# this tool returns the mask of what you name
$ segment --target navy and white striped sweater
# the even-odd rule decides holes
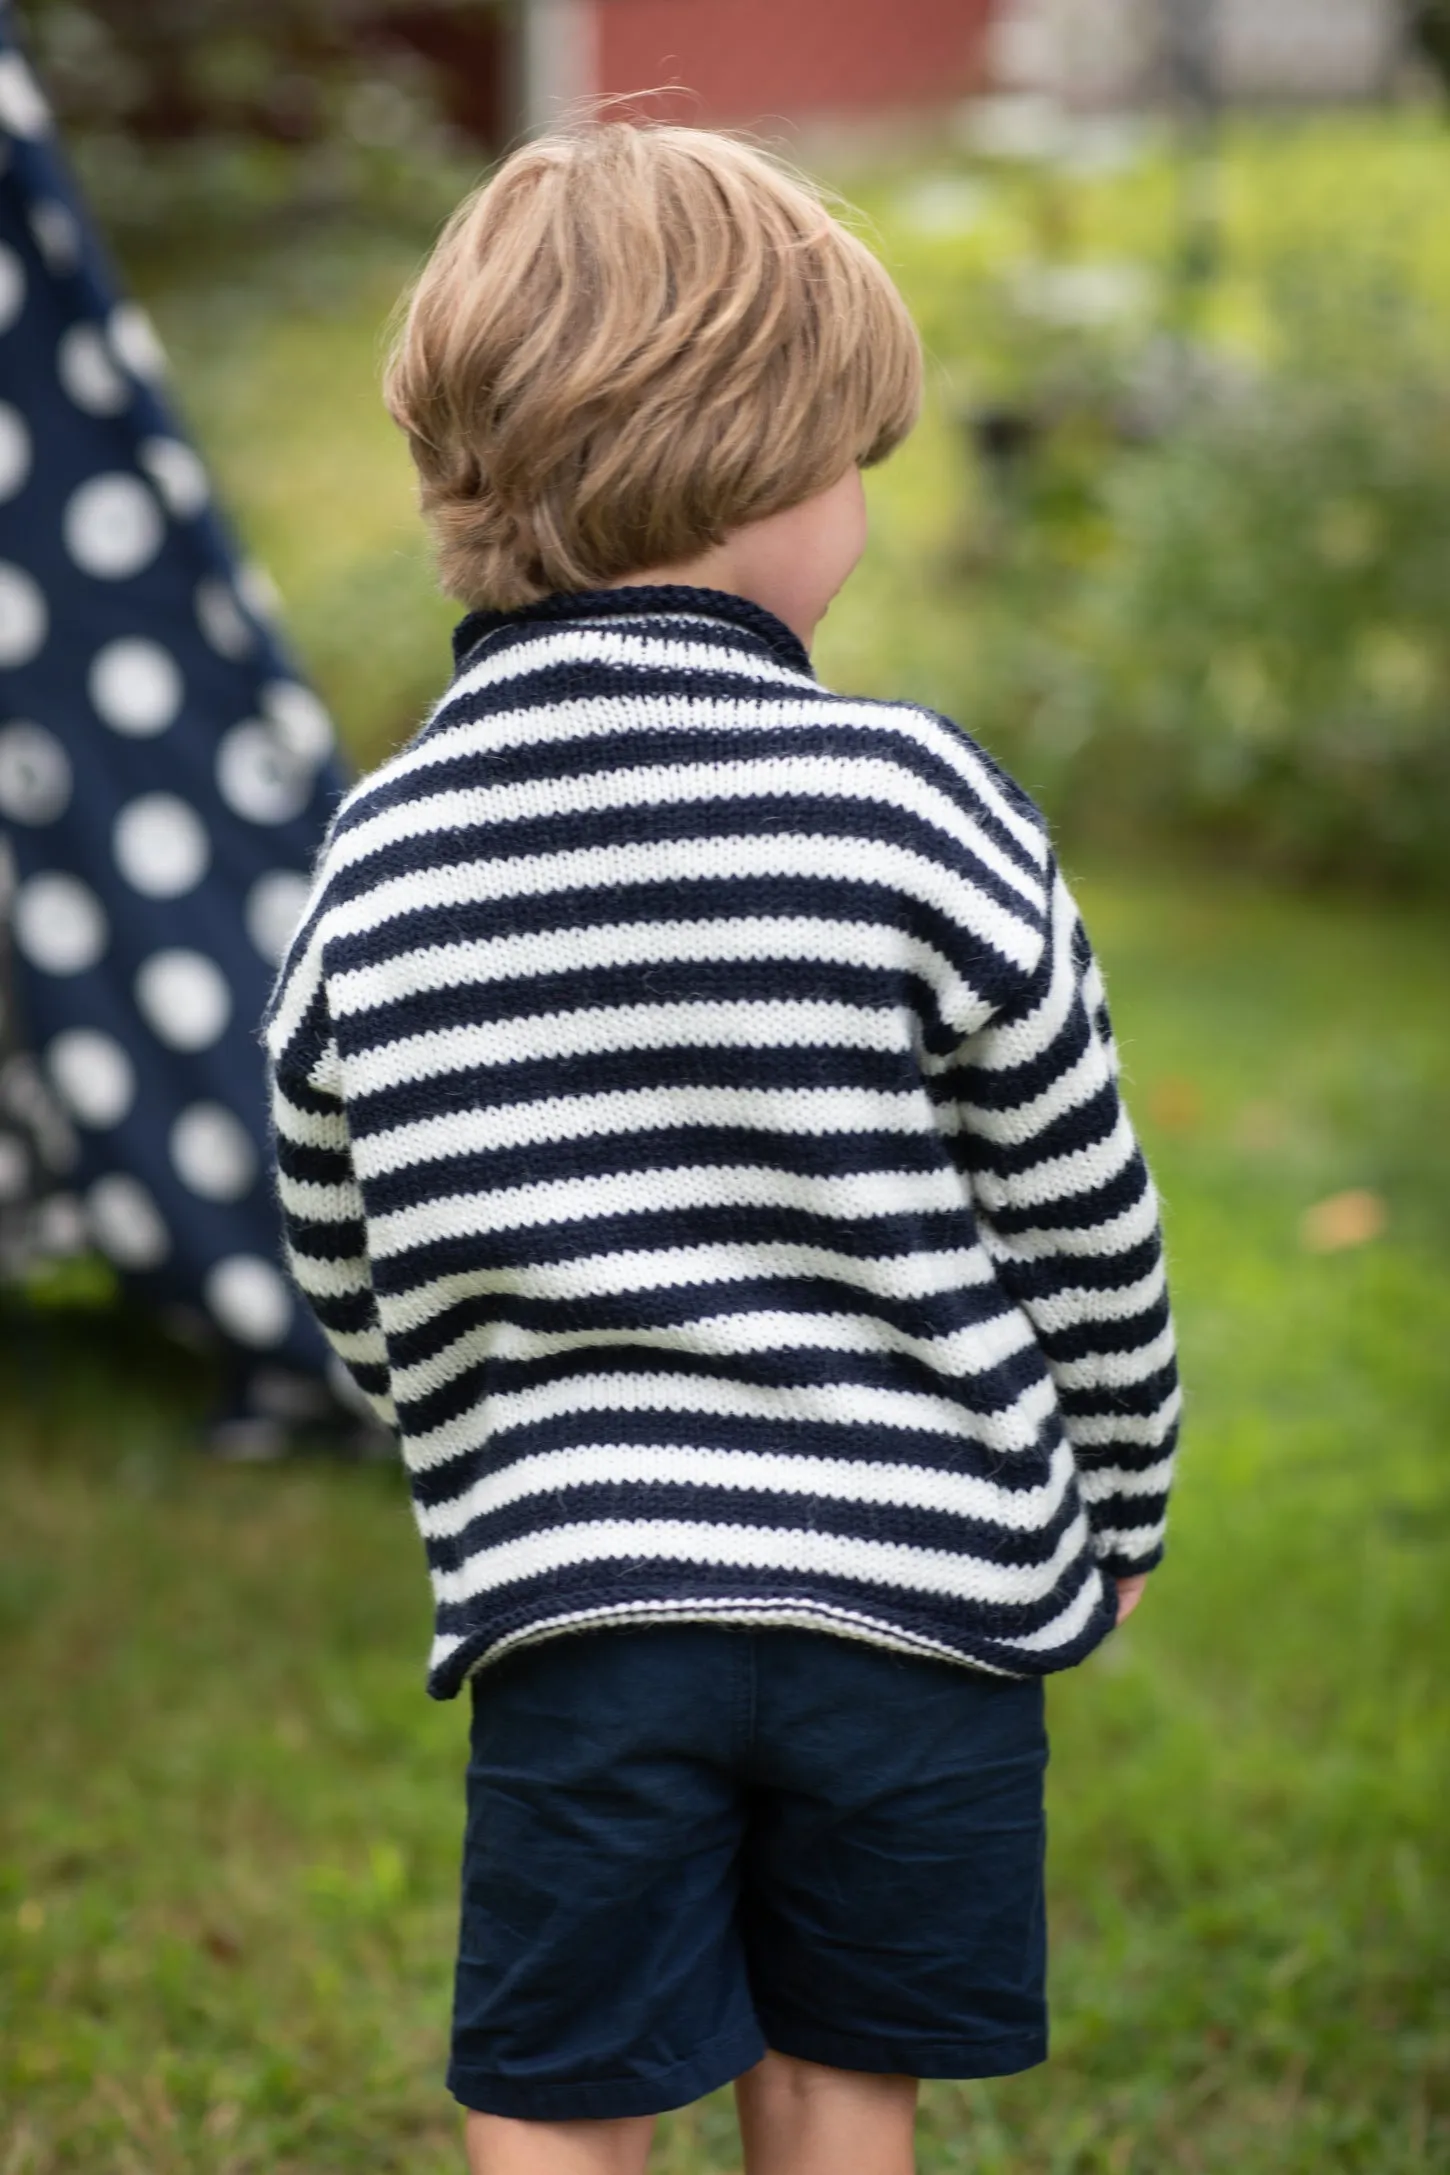
[[[1121,1106],[1101,979],[1035,809],[962,732],[916,706],[847,699],[820,687],[795,636],[760,607],[710,590],[638,588],[565,597],[462,623],[455,682],[423,731],[343,802],[268,1014],[280,1190],[293,1273],[353,1377],[400,1433],[438,1606],[429,1688],[442,1697],[516,1642],[601,1624],[688,1619],[809,1626],[1012,1674],[1043,1674],[1080,1660],[1111,1627],[1112,1580],[1158,1561],[1179,1401],[1154,1193]]]

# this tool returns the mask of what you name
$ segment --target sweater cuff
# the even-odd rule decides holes
[[[1164,1559],[1165,1545],[1161,1538],[1138,1552],[1129,1545],[1129,1536],[1122,1533],[1103,1534],[1096,1544],[1099,1567],[1112,1578],[1127,1578],[1145,1575],[1154,1570]]]

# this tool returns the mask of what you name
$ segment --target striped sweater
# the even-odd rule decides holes
[[[1018,1676],[1047,1673],[1083,1658],[1114,1621],[1113,1576],[1148,1570],[1159,1557],[1179,1399],[1154,1192],[1118,1097],[1116,1060],[1099,972],[1033,804],[958,728],[919,707],[844,698],[820,686],[796,637],[759,606],[709,590],[636,588],[563,597],[461,624],[453,686],[418,736],[341,804],[266,1019],[281,1200],[292,1273],[353,1378],[400,1437],[437,1602],[429,1688],[441,1697],[516,1643],[591,1626],[673,1619],[806,1626]]]

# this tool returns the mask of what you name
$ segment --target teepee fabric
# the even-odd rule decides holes
[[[275,1208],[266,1175],[263,1074],[256,1029],[274,969],[305,897],[308,871],[342,784],[327,716],[284,652],[260,591],[216,515],[205,469],[167,406],[161,351],[143,313],[119,294],[54,139],[50,114],[0,0],[0,857],[13,865],[9,928],[20,1033],[0,1080],[0,1193],[23,1182],[32,1145],[19,1121],[49,1094],[69,1124],[66,1183],[92,1241],[141,1295],[208,1324],[241,1353],[283,1372],[322,1373],[323,1346],[281,1273]]]

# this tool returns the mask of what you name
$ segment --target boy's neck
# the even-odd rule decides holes
[[[735,530],[718,545],[688,560],[636,571],[598,586],[605,588],[680,586],[716,590],[740,596],[770,612],[795,634],[807,650],[828,607],[858,561],[865,542],[866,516],[859,471],[853,467],[829,488],[808,500]]]

